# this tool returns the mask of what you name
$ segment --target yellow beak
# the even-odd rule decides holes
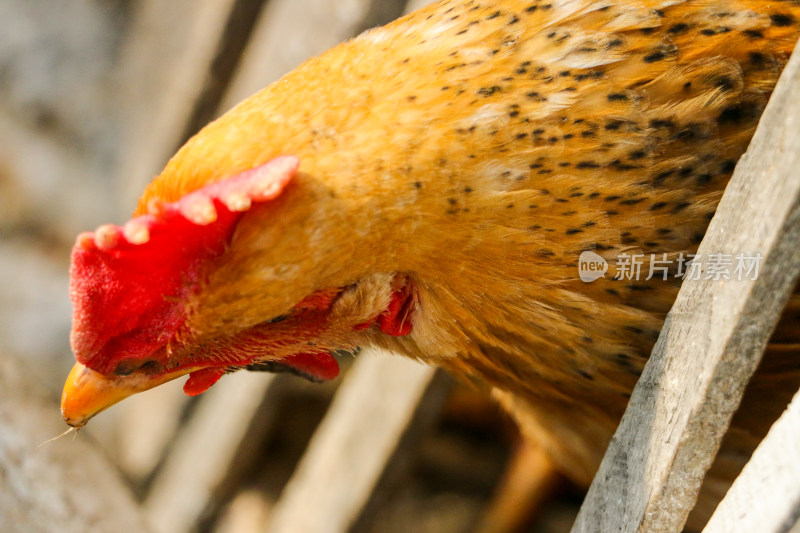
[[[191,372],[195,368],[183,369],[170,374],[151,376],[141,373],[135,373],[128,376],[106,376],[96,372],[76,362],[68,376],[62,393],[61,408],[63,418],[68,425],[78,428],[82,427],[95,415],[118,402],[132,395],[149,389]]]

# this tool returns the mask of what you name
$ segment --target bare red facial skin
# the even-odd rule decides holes
[[[318,382],[334,379],[339,375],[339,365],[330,353],[326,352],[318,353],[299,353],[273,362],[277,364],[291,368],[301,375]],[[227,372],[229,367],[217,366],[199,370],[191,373],[183,388],[185,394],[193,397],[206,391],[213,385]]]
[[[277,324],[269,324],[243,333],[237,341],[238,352],[243,353],[258,351],[269,353],[273,342],[282,343],[289,339],[316,338],[328,325],[327,321],[330,309],[342,289],[330,289],[314,292],[293,307],[291,320]],[[395,336],[408,335],[412,329],[412,317],[416,304],[416,295],[412,284],[406,283],[394,291],[387,309],[369,322],[357,325],[352,329],[359,331],[376,324],[382,332]],[[339,376],[339,366],[331,354],[322,347],[314,351],[302,352],[266,363],[268,370],[276,371],[281,367],[288,367],[296,373],[315,381],[326,381]],[[230,367],[249,366],[253,361],[246,358],[237,362],[237,354],[225,354],[226,364],[192,372],[184,387],[184,393],[193,396],[203,393],[221,378]]]
[[[183,388],[184,393],[189,396],[196,396],[206,391],[222,377],[226,371],[226,367],[210,367],[205,369],[199,370],[191,373]]]
[[[198,288],[203,269],[209,262],[223,253],[241,216],[254,203],[266,202],[278,196],[296,172],[299,160],[291,156],[284,156],[186,195],[174,203],[148,206],[148,214],[134,218],[123,226],[104,225],[96,231],[80,234],[72,252],[70,293],[74,309],[71,342],[77,361],[102,374],[112,373],[121,360],[147,357],[164,347],[187,319],[182,301]]]
[[[290,318],[277,324],[267,323],[242,332],[234,341],[232,350],[223,349],[217,353],[214,366],[192,372],[184,387],[184,391],[187,395],[194,396],[206,391],[227,372],[238,367],[251,367],[254,363],[264,369],[275,371],[287,368],[313,381],[325,381],[337,377],[339,373],[339,365],[327,349],[307,344],[312,339],[316,339],[329,325],[328,319],[331,307],[342,289],[328,289],[314,292],[293,307]],[[303,351],[281,358],[259,363],[257,355],[254,359],[253,354],[268,354],[275,351],[278,347],[289,343],[302,347]]]
[[[196,290],[209,263],[224,252],[240,218],[254,203],[267,202],[280,194],[297,170],[298,159],[284,156],[186,195],[176,202],[148,206],[148,213],[133,219],[123,226],[107,225],[79,236],[72,252],[70,295],[74,306],[71,342],[77,360],[94,371],[107,375],[113,373],[122,361],[154,359],[163,364],[168,356],[166,346],[186,322],[185,301]],[[252,365],[254,353],[270,354],[270,348],[289,339],[312,338],[325,328],[330,307],[342,289],[338,288],[314,292],[293,308],[295,330],[269,324],[245,333],[237,350],[224,351],[214,363],[192,372],[184,387],[186,394],[196,395],[205,391],[230,369]],[[410,334],[415,298],[411,285],[407,284],[394,291],[388,308],[372,320],[353,329],[360,330],[376,323],[381,331],[397,336]],[[281,367],[288,367],[315,381],[333,380],[339,373],[338,364],[328,351],[313,348],[271,362]],[[173,371],[203,363],[195,360],[169,369]]]

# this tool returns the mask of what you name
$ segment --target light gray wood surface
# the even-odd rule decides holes
[[[703,533],[745,533],[757,531],[765,533],[786,533],[800,527],[800,391],[793,399],[789,407],[773,426],[718,507],[706,527]]]
[[[118,82],[121,99],[127,106],[125,117],[127,146],[122,155],[119,165],[119,177],[124,186],[120,209],[130,210],[145,185],[156,175],[184,140],[186,129],[206,88],[213,78],[213,62],[222,49],[225,30],[235,6],[235,0],[211,0],[200,2],[192,0],[173,0],[166,2],[155,0],[144,0],[137,4],[132,30],[126,41],[127,45],[122,54]]]
[[[42,444],[68,429],[61,419],[56,398],[47,395],[39,388],[35,368],[0,351],[0,418],[4,422],[0,434],[0,531],[7,533],[86,533],[115,533],[121,531],[132,531],[146,533],[149,529],[128,488],[119,477],[117,471],[109,460],[85,434],[67,435],[56,441]]]
[[[270,522],[266,530],[271,533],[331,533],[347,531],[354,525],[369,502],[381,477],[403,441],[426,425],[432,418],[425,413],[436,412],[444,396],[445,385],[436,376],[437,370],[405,358],[377,351],[360,354],[310,443],[309,447],[276,505]]]
[[[242,57],[239,69],[233,78],[220,107],[220,113],[224,113],[235,105],[255,92],[275,81],[307,59],[323,52],[356,34],[370,7],[370,0],[353,0],[346,2],[332,2],[316,0],[270,0],[258,20]]]
[[[248,463],[248,456],[259,452],[259,448],[247,443],[257,443],[271,424],[273,382],[278,378],[273,374],[241,372],[230,376],[225,376],[200,398],[193,415],[182,430],[157,474],[144,503],[144,509],[155,529],[164,533],[195,532],[201,520],[214,510],[222,489],[230,477],[241,473],[242,462]]]
[[[715,455],[745,387],[759,361],[767,341],[795,283],[800,265],[800,102],[800,54],[795,54],[783,73],[746,155],[741,159],[698,252],[705,258],[710,254],[762,253],[757,281],[713,280],[685,281],[593,483],[572,532],[608,531],[679,532],[694,504],[702,480]]]

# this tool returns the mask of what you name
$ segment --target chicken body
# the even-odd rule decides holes
[[[159,354],[174,361],[209,352],[222,368],[249,366],[225,361],[225,354],[246,348],[252,364],[274,361],[312,347],[316,353],[376,344],[442,367],[492,390],[566,473],[581,483],[589,483],[680,286],[679,276],[647,278],[650,253],[675,259],[694,252],[800,32],[800,6],[795,2],[645,0],[621,3],[585,0],[467,1],[443,1],[359,37],[309,61],[206,127],[183,147],[143,194],[136,215],[147,214],[157,202],[176,202],[189,193],[287,154],[300,158],[299,170],[279,196],[244,213],[223,252],[205,265],[196,287],[181,300],[186,319]],[[578,279],[578,257],[590,249],[610,264],[608,275],[588,284]],[[406,295],[400,331],[375,327],[400,291]],[[640,279],[613,279],[622,254],[644,255]],[[311,295],[324,295],[311,323],[302,304]],[[797,377],[777,363],[771,373],[796,383]],[[103,374],[112,374],[108,368],[84,354],[85,364]],[[145,361],[152,354],[132,354]]]

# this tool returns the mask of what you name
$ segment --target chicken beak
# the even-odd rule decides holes
[[[151,376],[135,373],[128,376],[107,376],[96,372],[77,362],[69,373],[63,390],[61,404],[62,416],[67,424],[76,428],[81,428],[94,416],[107,408],[132,395],[149,389],[186,374],[194,369],[187,369],[168,374],[156,376]]]

